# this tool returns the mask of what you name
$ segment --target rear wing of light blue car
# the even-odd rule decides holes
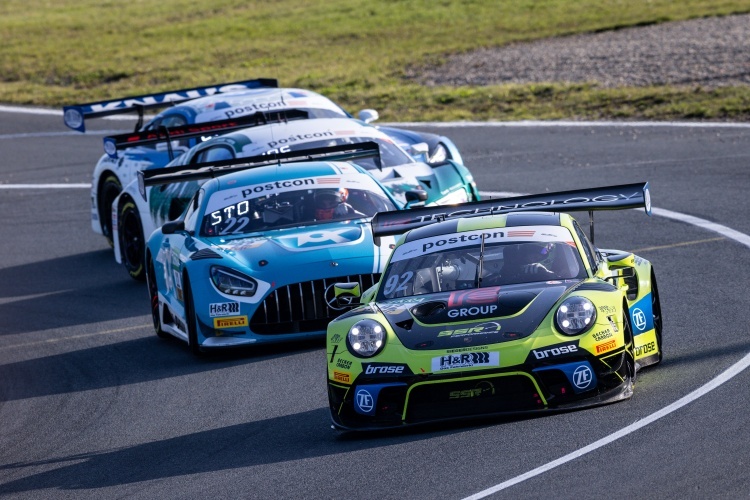
[[[218,135],[241,129],[269,124],[309,118],[309,113],[302,110],[289,109],[277,111],[261,111],[250,115],[222,120],[169,127],[161,127],[157,129],[103,137],[104,151],[113,159],[117,159],[119,150],[139,146],[166,143],[170,151],[170,158],[173,158],[171,147],[171,141],[175,140]]]
[[[261,78],[209,86],[189,88],[153,94],[147,94],[116,99],[64,106],[63,110],[64,124],[70,128],[85,133],[85,119],[90,118],[101,117],[135,111],[140,115],[136,129],[137,131],[142,125],[144,110],[172,105],[201,97],[256,88],[278,88],[278,81],[274,79]]]
[[[271,165],[278,165],[286,163],[317,161],[352,161],[365,158],[374,158],[377,165],[381,164],[379,145],[373,141],[299,150],[295,151],[270,154],[212,162],[173,166],[137,171],[140,195],[146,200],[146,187],[150,186],[183,182],[212,178],[234,172]]]
[[[403,211],[378,212],[372,219],[373,236],[377,243],[380,237],[405,233],[408,230],[451,219],[505,214],[513,212],[534,211],[557,212],[588,212],[590,217],[590,235],[593,243],[593,211],[644,208],[647,215],[651,215],[651,202],[648,182],[529,195],[499,199],[493,199],[447,206],[415,208]]]

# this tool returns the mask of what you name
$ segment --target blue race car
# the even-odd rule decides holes
[[[374,245],[369,222],[374,213],[405,208],[387,189],[363,168],[345,160],[378,154],[377,144],[370,144],[324,148],[299,154],[291,153],[220,162],[212,166],[189,170],[180,167],[142,172],[142,194],[150,185],[152,193],[161,184],[207,179],[196,192],[182,218],[165,224],[148,239],[145,255],[147,271],[146,275],[156,333],[163,337],[171,335],[186,341],[194,354],[204,350],[323,337],[328,322],[345,309],[337,304],[333,295],[333,283],[343,281],[356,283],[364,290],[376,282],[395,243],[394,237]],[[408,195],[409,203],[418,202],[422,196]]]
[[[94,168],[91,192],[91,221],[93,231],[104,235],[113,244],[110,210],[112,202],[127,184],[136,177],[136,172],[146,168],[164,166],[175,157],[208,137],[234,129],[258,120],[272,120],[285,110],[294,109],[304,111],[304,118],[354,118],[330,99],[309,90],[292,88],[278,88],[278,81],[274,79],[258,79],[94,102],[64,106],[64,123],[71,128],[84,133],[86,119],[137,111],[139,118],[134,130],[137,137],[162,139],[155,142],[141,141],[123,144],[129,148],[117,154],[104,154]],[[391,127],[378,127],[417,160],[428,163],[439,163],[450,159],[462,164],[462,158],[455,144],[448,137]],[[358,112],[358,118],[366,124],[378,120],[378,113],[370,108]],[[144,124],[144,110],[166,108]]]
[[[305,110],[286,110],[272,115],[267,114],[257,124],[217,136],[200,143],[178,157],[165,168],[172,169],[194,169],[203,164],[230,159],[278,153],[295,152],[328,146],[375,142],[379,151],[378,162],[371,158],[361,158],[353,160],[384,186],[402,205],[407,202],[406,193],[413,191],[423,192],[425,205],[447,205],[475,200],[479,197],[472,175],[466,167],[451,160],[431,165],[416,161],[379,129],[358,120],[339,118],[297,119]],[[179,216],[198,187],[199,181],[179,182],[149,190],[148,202],[140,196],[137,182],[132,180],[112,203],[112,231],[116,260],[123,264],[133,279],[143,279],[145,270],[143,256],[145,238],[155,229]],[[125,144],[151,140],[143,134],[133,134],[104,138],[108,151],[115,152]],[[184,137],[193,132],[185,128],[169,132],[171,138],[178,132]],[[160,168],[149,167],[144,170],[154,173]]]

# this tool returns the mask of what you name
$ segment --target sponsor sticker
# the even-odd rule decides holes
[[[346,372],[334,371],[333,374],[333,379],[338,382],[340,382],[346,384],[350,384],[351,382],[351,374]]]
[[[234,315],[238,315],[240,311],[240,304],[237,302],[227,302],[225,303],[213,303],[209,304],[209,311],[210,317],[221,317]]]
[[[601,341],[612,337],[613,335],[612,331],[608,327],[607,329],[597,332],[596,332],[592,335],[595,341]]]
[[[232,317],[214,318],[214,328],[218,329],[222,329],[244,327],[248,326],[248,316],[234,316]]]
[[[351,369],[352,363],[352,362],[353,361],[340,358],[338,359],[337,360],[336,365],[339,369],[340,368],[348,370]]]
[[[609,351],[615,348],[616,346],[616,340],[613,339],[609,341],[601,344],[596,345],[596,353],[599,354]]]
[[[499,352],[467,352],[465,353],[455,353],[432,358],[431,367],[433,372],[456,369],[480,367],[499,366]]]

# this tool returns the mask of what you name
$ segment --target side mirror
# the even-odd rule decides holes
[[[185,225],[184,220],[177,220],[175,221],[171,221],[164,224],[161,228],[161,232],[164,234],[173,234],[177,232],[185,230]]]
[[[359,305],[359,299],[361,295],[360,287],[359,283],[354,282],[350,283],[334,283],[334,300],[337,307],[341,308]]]
[[[427,192],[423,190],[410,190],[405,193],[406,207],[409,208],[419,205],[423,205],[426,200],[427,200],[428,196]]]
[[[366,123],[370,123],[379,119],[379,114],[376,110],[372,109],[364,109],[358,112],[358,118],[362,121]]]

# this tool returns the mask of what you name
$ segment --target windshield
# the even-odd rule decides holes
[[[211,196],[201,226],[200,235],[205,236],[235,235],[259,232],[280,228],[370,217],[380,211],[396,210],[395,205],[383,194],[371,190],[350,188],[331,182],[322,181],[321,178],[308,178],[257,185],[250,185],[235,189],[218,191]]]
[[[391,167],[415,162],[416,161],[396,145],[392,143],[379,138],[367,137],[340,137],[294,144],[286,147],[282,152],[291,151],[297,151],[322,147],[327,147],[339,145],[354,144],[365,142],[373,142],[377,143],[379,147],[379,151],[383,168]],[[362,158],[364,159],[349,160],[367,170],[373,170],[378,169],[374,158]]]
[[[567,229],[560,227],[502,228],[437,236],[405,243],[397,248],[382,279],[377,300],[464,289],[544,281],[585,278],[586,273],[580,256]]]

